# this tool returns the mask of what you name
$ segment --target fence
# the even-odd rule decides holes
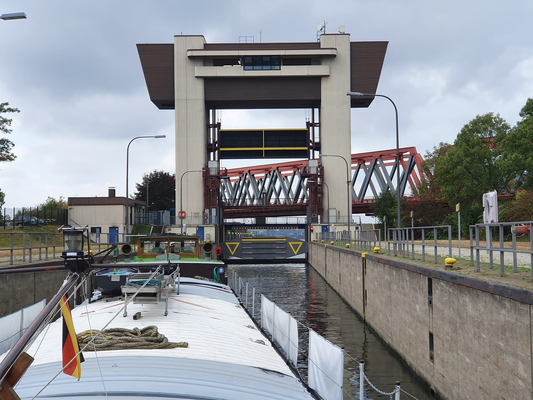
[[[414,248],[419,248],[422,255],[422,261],[425,262],[426,254],[428,249],[433,250],[434,262],[436,265],[438,262],[439,249],[447,250],[448,256],[452,258],[452,232],[450,224],[442,226],[413,227],[403,228],[389,228],[387,232],[387,250],[389,255],[391,255],[391,245],[394,256],[400,254],[404,257],[411,257],[414,261],[416,252]],[[448,244],[446,245],[437,243],[439,237],[446,237]],[[441,255],[445,254],[441,251]]]
[[[22,228],[29,226],[54,225],[68,225],[68,209],[61,209],[45,207],[39,208],[40,207],[20,208],[12,207],[14,208],[4,208],[0,217],[0,229],[3,228],[4,230]]]
[[[35,232],[29,233],[8,233],[2,232],[0,234],[3,239],[2,242],[10,242],[9,247],[4,247],[0,248],[0,261],[9,261],[9,265],[13,265],[15,260],[19,260],[23,262],[33,262],[35,258],[40,261],[48,261],[49,257],[54,258],[60,256],[56,253],[61,251],[63,246],[63,234],[57,233],[47,233],[49,232],[39,233]],[[4,237],[10,237],[6,241]]]
[[[348,238],[348,231],[332,232],[319,232],[317,235],[319,241],[323,241],[326,243],[334,242],[335,245],[345,246],[353,243],[356,249],[366,250],[370,250],[375,247],[381,247],[382,243],[381,231],[378,229],[374,229],[364,230],[358,229],[353,232],[353,237]]]
[[[8,262],[11,266],[17,261],[24,263],[31,263],[35,261],[46,261],[60,257],[63,250],[63,233],[36,232],[26,233],[16,233],[0,232],[0,243],[9,243],[9,246],[0,247],[0,262]],[[122,243],[126,243],[126,240],[131,240],[133,236],[122,233],[104,233],[94,232],[89,234],[90,244],[90,248],[94,253],[98,253],[116,244]],[[132,239],[133,251],[135,251],[136,241]],[[84,250],[88,250],[87,244]]]
[[[493,252],[499,253],[500,272],[500,276],[505,275],[505,265],[506,261],[505,256],[509,255],[507,262],[512,261],[508,259],[512,258],[513,273],[518,272],[518,257],[523,254],[528,262],[531,269],[531,278],[533,281],[533,236],[531,233],[533,226],[533,221],[526,221],[522,222],[516,222],[485,224],[478,224],[469,226],[470,240],[470,254],[471,264],[474,265],[474,252],[475,250],[476,271],[480,273],[480,265],[481,251],[486,250],[489,257],[490,269],[494,268]],[[517,250],[517,235],[530,235],[529,246],[529,250]],[[511,248],[505,246],[504,238],[510,234],[512,242]],[[485,232],[486,246],[480,246],[480,241],[483,231],[483,227]],[[493,239],[496,235],[498,239],[498,245],[494,246]]]
[[[298,374],[300,379],[323,398],[329,400],[341,400],[345,394],[351,399],[355,398],[343,388],[344,356],[357,361],[346,352],[317,334],[311,329],[291,316],[261,294],[260,321],[257,323],[255,302],[256,296],[255,286],[251,290],[251,301],[249,296],[250,292],[248,282],[244,282],[233,270],[233,276],[229,281],[230,285],[242,304],[254,320],[271,339],[289,363]],[[374,390],[380,394],[392,397],[396,400],[400,400],[400,392],[404,392],[414,399],[413,396],[401,389],[399,380],[395,382],[395,390],[389,393],[384,392],[375,387],[368,378],[364,371],[364,361],[359,359],[359,399],[365,400],[365,381]],[[298,348],[300,344],[308,347],[307,383],[303,378],[297,364]],[[303,339],[298,340],[298,326],[309,331],[309,338],[306,344]]]

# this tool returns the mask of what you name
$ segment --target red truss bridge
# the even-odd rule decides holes
[[[338,195],[333,193],[328,194],[323,177],[323,167],[315,160],[300,160],[296,161],[225,170],[218,177],[206,174],[204,191],[206,208],[213,208],[219,204],[223,210],[225,218],[239,218],[263,216],[289,216],[306,215],[309,211],[313,219],[318,215],[322,214],[327,203],[327,196]],[[400,166],[398,166],[395,149],[352,154],[351,161],[352,213],[371,213],[370,206],[381,193],[388,190],[396,192],[396,172],[400,171],[400,193],[408,200],[417,200],[413,190],[422,179],[421,165],[423,158],[414,147],[400,148]]]

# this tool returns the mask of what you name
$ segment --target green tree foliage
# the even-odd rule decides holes
[[[9,107],[9,103],[5,102],[6,103],[0,103],[0,132],[5,134],[9,134],[13,131],[9,128],[13,120],[6,117],[5,114],[19,112],[19,109]],[[12,148],[15,145],[8,139],[3,136],[0,140],[0,162],[8,162],[13,161],[16,157],[12,152]]]
[[[533,99],[529,98],[519,114],[522,118],[512,130],[508,136],[502,143],[501,149],[502,159],[502,164],[507,174],[513,177],[513,188],[533,189]]]
[[[6,103],[0,103],[0,132],[5,134],[9,134],[13,131],[9,128],[13,120],[6,117],[5,114],[19,112],[18,109],[9,107],[9,103],[5,102]],[[2,137],[0,140],[0,162],[9,162],[13,161],[17,157],[11,152],[14,145],[8,138]],[[0,190],[0,208],[2,208],[4,204],[5,194]]]
[[[499,222],[533,221],[533,191],[520,190],[516,192],[515,200],[506,202],[501,206],[499,214]]]
[[[397,198],[396,194],[389,191],[384,191],[376,198],[374,204],[371,206],[373,211],[374,216],[378,218],[381,223],[386,219],[387,227],[392,228],[397,226]],[[403,207],[403,200],[400,206]]]
[[[402,224],[404,226],[411,226],[410,212],[413,211],[414,227],[431,226],[437,226],[442,225],[442,223],[447,216],[454,213],[454,209],[445,202],[437,199],[431,199],[427,200],[423,200],[406,203],[406,210],[408,217],[404,217]]]
[[[5,203],[5,195],[0,189],[0,220],[3,220],[3,207]]]
[[[466,225],[479,222],[482,215],[482,194],[494,190],[501,192],[509,191],[515,176],[505,168],[501,154],[502,142],[507,139],[511,128],[502,117],[489,113],[477,117],[464,126],[458,135],[452,147],[448,149],[444,155],[438,157],[435,167],[435,183],[439,187],[446,202],[451,205],[462,203],[461,216]]]
[[[53,210],[62,209],[68,209],[68,204],[63,197],[59,197],[58,201],[52,197],[49,196],[46,201],[36,207],[43,209]]]
[[[137,191],[134,196],[136,200],[146,201],[148,192],[148,210],[153,211],[164,210],[168,210],[175,207],[175,175],[172,175],[166,172],[156,170],[148,175],[144,176],[142,183],[136,185]]]
[[[415,188],[413,188],[414,193],[419,198],[421,202],[430,202],[428,201],[442,202],[442,193],[436,182],[435,171],[437,165],[440,158],[446,156],[448,152],[453,146],[448,143],[442,142],[439,145],[434,147],[432,152],[426,151],[425,157],[420,167],[423,175],[420,177],[420,181]]]

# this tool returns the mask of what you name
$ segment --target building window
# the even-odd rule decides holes
[[[240,64],[240,59],[238,58],[230,58],[226,59],[216,58],[212,60],[213,62],[213,66],[239,66]]]
[[[310,58],[290,58],[288,57],[283,59],[283,65],[292,66],[311,65],[312,65],[312,59]]]
[[[243,65],[245,70],[279,70],[281,63],[281,56],[245,56]]]

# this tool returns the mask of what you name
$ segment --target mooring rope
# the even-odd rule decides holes
[[[83,332],[77,335],[78,340],[80,347],[84,347],[86,351],[95,351],[133,349],[159,349],[188,348],[188,342],[169,342],[166,336],[158,332],[157,326],[148,326],[140,329],[138,328],[129,329],[123,328],[112,328],[101,331],[89,330]]]

